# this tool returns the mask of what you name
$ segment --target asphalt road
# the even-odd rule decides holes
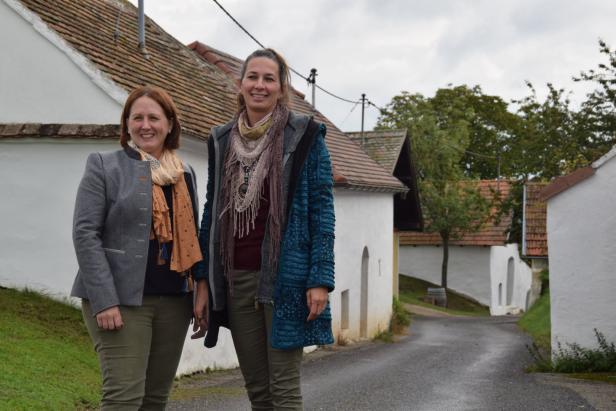
[[[572,388],[543,376],[524,373],[524,367],[531,362],[526,347],[528,340],[515,326],[516,318],[504,317],[480,318],[440,318],[414,317],[409,336],[393,344],[364,344],[330,354],[310,354],[304,364],[302,374],[302,388],[306,410],[543,410],[590,410],[611,408],[595,408]],[[206,377],[189,391],[202,391],[204,396],[200,398],[188,398],[170,403],[168,410],[250,410],[249,404],[243,393],[241,376],[236,370]]]

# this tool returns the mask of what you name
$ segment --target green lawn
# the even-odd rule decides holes
[[[399,275],[399,298],[401,302],[411,304],[420,305],[439,310],[453,314],[466,315],[486,316],[489,315],[489,308],[475,301],[448,289],[447,294],[448,308],[443,308],[424,302],[423,299],[427,292],[427,288],[438,287],[441,286],[409,276]]]
[[[36,293],[27,291],[23,292],[10,289],[0,288],[0,399],[0,410],[29,410],[38,409],[61,410],[86,409],[96,408],[100,399],[100,377],[97,359],[79,310],[69,305],[61,303]]]

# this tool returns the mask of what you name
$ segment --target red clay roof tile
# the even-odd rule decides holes
[[[542,200],[540,195],[542,191],[548,184],[544,182],[530,182],[525,184],[524,206],[523,241],[524,245],[522,251],[523,255],[530,257],[547,257],[548,253],[546,223],[547,215],[547,207],[545,201]]]

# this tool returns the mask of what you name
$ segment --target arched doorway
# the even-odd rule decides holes
[[[362,254],[361,273],[360,308],[360,337],[367,337],[368,327],[368,287],[369,265],[369,255],[368,248],[365,246]]]
[[[512,304],[512,300],[514,288],[514,260],[511,256],[508,261],[507,275],[506,292],[506,305],[508,306]]]

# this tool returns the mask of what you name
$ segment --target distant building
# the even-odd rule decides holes
[[[423,221],[421,209],[416,170],[412,157],[411,148],[411,142],[406,129],[401,130],[385,130],[365,132],[347,132],[353,142],[359,145],[364,151],[387,171],[402,182],[408,188],[408,192],[398,193],[394,196],[394,251],[393,284],[394,294],[398,296],[399,252],[399,244],[400,232],[404,230],[421,231],[423,227]]]
[[[489,307],[492,315],[501,315],[520,310],[527,310],[530,304],[531,270],[520,258],[517,244],[508,244],[508,234],[512,218],[511,214],[505,214],[497,218],[492,218],[476,232],[463,234],[460,239],[450,241],[448,271],[448,288],[470,297]],[[402,232],[400,236],[400,273],[437,284],[441,284],[442,242],[439,233],[419,232]],[[509,181],[481,180],[478,187],[483,196],[490,199],[497,195],[503,200],[509,196],[511,186]],[[498,210],[492,209],[492,217],[496,216]]]

